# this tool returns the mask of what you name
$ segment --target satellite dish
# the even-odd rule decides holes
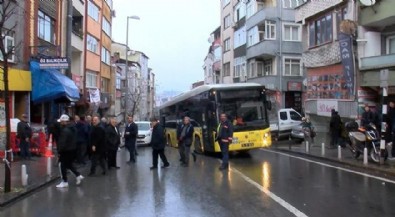
[[[376,2],[376,0],[359,0],[361,4],[363,4],[365,6],[371,6],[375,4]]]

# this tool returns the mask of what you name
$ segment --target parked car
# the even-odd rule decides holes
[[[151,135],[152,129],[149,121],[136,121],[135,123],[137,124],[138,128],[138,133],[136,142],[138,146],[146,146],[150,145],[151,141]]]
[[[304,135],[303,128],[302,124],[299,124],[292,127],[291,135],[291,139],[297,143],[300,143],[304,141]]]
[[[272,114],[270,118],[270,127],[272,136],[276,139],[283,138],[288,138],[291,134],[292,128],[301,124],[302,115],[293,109],[291,108],[287,108],[283,109],[279,109],[276,114]]]

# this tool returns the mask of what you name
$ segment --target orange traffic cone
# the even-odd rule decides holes
[[[44,156],[47,157],[54,157],[52,150],[52,134],[50,134],[48,145],[45,152]]]

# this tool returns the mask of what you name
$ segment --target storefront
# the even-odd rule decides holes
[[[299,112],[302,112],[302,82],[289,81],[287,85],[287,90],[285,93],[285,108],[292,108]]]
[[[79,90],[74,81],[69,78],[56,69],[40,69],[39,63],[35,61],[30,61],[30,67],[32,74],[32,95],[31,99],[33,103],[31,108],[32,118],[31,116],[32,122],[39,123],[44,123],[49,120],[53,120],[60,116],[62,113],[73,114],[73,109],[74,103],[80,99],[80,95]]]

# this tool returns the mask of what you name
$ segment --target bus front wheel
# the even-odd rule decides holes
[[[203,149],[201,141],[199,137],[197,136],[195,136],[194,143],[194,148],[195,148],[194,152],[197,153],[202,154],[204,153],[204,149]]]

